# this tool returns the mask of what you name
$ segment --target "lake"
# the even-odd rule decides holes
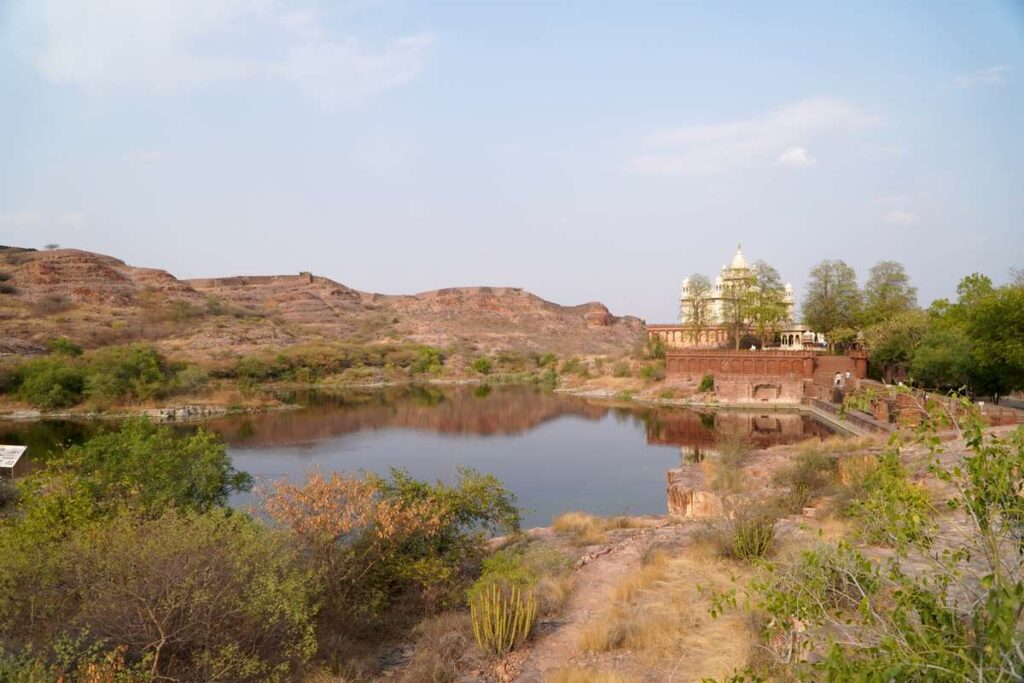
[[[807,415],[793,412],[700,411],[678,408],[612,404],[557,394],[532,387],[408,387],[383,390],[303,392],[286,397],[304,406],[296,410],[226,417],[205,423],[224,438],[236,468],[251,473],[259,483],[284,477],[299,482],[309,471],[372,471],[385,474],[390,466],[405,468],[416,478],[451,480],[461,464],[498,477],[517,497],[527,527],[547,524],[555,514],[568,510],[582,510],[598,514],[661,514],[666,511],[665,482],[667,470],[712,454],[717,433],[742,432],[760,447],[832,435],[831,428]],[[79,442],[97,428],[95,422],[43,421],[32,423],[0,423],[0,443],[29,445],[29,454],[38,462],[59,445]],[[244,507],[252,502],[251,493],[235,496],[232,504]]]

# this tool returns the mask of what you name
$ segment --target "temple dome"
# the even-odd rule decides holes
[[[737,250],[732,260],[730,268],[734,270],[744,270],[748,268],[748,266],[742,251],[742,246],[738,244]]]

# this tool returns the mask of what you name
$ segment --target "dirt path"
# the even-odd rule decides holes
[[[578,643],[582,626],[608,606],[610,590],[631,571],[640,566],[645,551],[655,536],[655,529],[632,530],[625,538],[616,539],[611,545],[593,550],[592,558],[577,571],[573,592],[563,613],[556,618],[539,624],[540,636],[529,650],[523,651],[519,671],[510,679],[520,683],[542,683],[546,674],[558,669],[572,666],[580,651]]]

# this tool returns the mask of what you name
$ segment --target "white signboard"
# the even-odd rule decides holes
[[[24,446],[0,445],[0,468],[13,468],[17,463],[28,447]]]

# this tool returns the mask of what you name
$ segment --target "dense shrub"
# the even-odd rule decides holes
[[[486,549],[485,530],[517,531],[520,518],[512,496],[496,479],[464,468],[456,485],[416,481],[400,470],[393,470],[390,478],[312,475],[303,486],[277,482],[265,496],[264,508],[272,518],[292,531],[325,584],[321,620],[334,629],[375,623],[401,595],[432,609],[460,603],[471,569],[478,564]]]
[[[47,345],[51,353],[64,355],[74,357],[80,356],[84,353],[81,346],[75,343],[66,337],[58,337],[51,340]]]
[[[709,374],[703,376],[698,387],[698,391],[702,393],[713,391],[715,386],[714,381],[714,377]]]
[[[563,361],[559,373],[562,375],[574,374],[585,377],[588,375],[588,369],[586,364],[576,357],[572,357]]]
[[[140,402],[164,397],[177,392],[196,392],[208,382],[208,372],[194,365],[170,362],[155,348],[141,344],[110,347],[84,355],[80,346],[64,337],[50,341],[51,355],[24,362],[14,367],[13,372],[5,370],[0,386],[0,393],[14,393],[21,399],[38,408],[52,410],[76,405],[87,397],[97,405],[113,405],[129,402]]]
[[[492,369],[492,363],[487,357],[482,357],[474,360],[471,364],[471,368],[475,371],[480,374],[486,375],[490,373]]]
[[[846,507],[845,512],[857,520],[866,540],[872,543],[899,546],[912,543],[928,543],[928,524],[933,508],[929,495],[924,489],[908,481],[904,470],[900,462],[898,449],[884,454],[878,466],[864,480],[861,496],[854,499]]]
[[[76,361],[61,356],[48,356],[27,361],[20,366],[16,372],[18,391],[18,397],[39,409],[50,410],[68,407],[79,403],[82,399],[86,384],[86,372]]]
[[[810,500],[826,491],[835,481],[836,460],[817,450],[807,450],[797,454],[790,464],[773,474],[773,483],[786,488],[787,492],[781,501],[783,507],[790,512],[799,512]]]
[[[665,369],[662,361],[654,363],[646,364],[640,369],[640,377],[647,381],[659,381],[665,379]]]
[[[153,673],[184,676],[193,680],[288,680],[288,674],[312,655],[315,650],[312,583],[283,537],[273,534],[246,517],[222,511],[200,515],[179,513],[172,510],[154,519],[138,522],[129,515],[119,515],[92,534],[80,536],[70,546],[79,566],[75,581],[80,604],[74,622],[94,635],[127,646],[134,656],[148,657]]]
[[[422,347],[419,351],[416,359],[410,367],[412,372],[418,374],[436,373],[440,371],[442,367],[443,359],[441,353],[438,349],[431,347]]]
[[[184,510],[206,511],[225,504],[232,492],[248,490],[251,486],[251,477],[234,469],[219,436],[202,428],[187,437],[180,437],[168,427],[157,425],[144,418],[134,418],[125,421],[119,429],[101,431],[83,444],[72,446],[63,457],[54,461],[45,475],[52,481],[63,480],[67,486],[73,479],[72,495],[89,499],[90,505],[98,507],[124,506],[153,517],[168,507]],[[77,499],[74,504],[80,507],[85,503]]]
[[[94,353],[88,360],[89,370],[86,383],[86,395],[98,404],[113,404],[126,401],[145,401],[165,395],[174,373],[170,365],[160,352],[153,347],[141,344],[134,344],[129,346],[104,348]]]
[[[95,645],[119,643],[130,663],[138,663],[150,676],[192,680],[281,680],[314,653],[312,584],[284,539],[242,515],[219,511],[202,514],[182,513],[171,509],[152,519],[139,518],[126,509],[90,524],[84,531],[42,547],[28,545],[29,539],[15,528],[0,543],[4,564],[0,571],[0,583],[11,588],[24,581],[34,588],[9,592],[0,617],[0,630],[9,638],[27,639],[35,658],[22,667],[48,670],[50,681],[75,670],[86,651],[69,658],[60,651],[62,640],[85,633]]]

